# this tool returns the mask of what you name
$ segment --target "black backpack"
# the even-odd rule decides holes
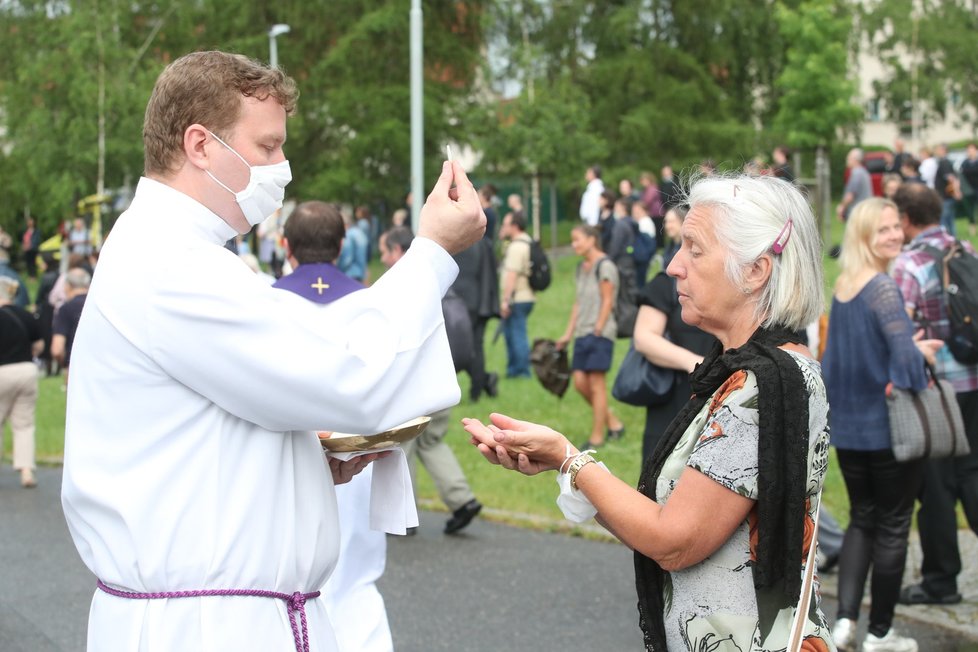
[[[608,260],[618,268],[619,276],[619,281],[617,294],[613,312],[616,322],[618,338],[632,338],[638,311],[637,296],[636,274],[633,260],[630,254],[625,254],[618,260],[613,260],[606,256],[599,260],[595,268],[595,272],[600,284],[600,277],[599,272],[601,264]]]
[[[978,364],[978,257],[968,252],[958,239],[949,248],[943,251],[935,247],[927,245],[920,249],[933,258],[938,266],[944,305],[948,314],[950,329],[946,342],[954,358],[963,364]]]
[[[631,253],[637,265],[646,265],[651,261],[657,249],[657,245],[655,237],[647,233],[641,231],[637,223],[632,220],[631,225],[633,236],[633,243],[631,246]]]
[[[528,279],[531,289],[535,291],[541,291],[547,289],[551,283],[551,271],[549,259],[538,241],[531,238],[529,242],[530,250],[530,271]]]

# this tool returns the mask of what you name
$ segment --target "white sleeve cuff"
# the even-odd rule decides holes
[[[428,260],[435,274],[439,287],[440,295],[444,295],[455,281],[459,270],[455,261],[448,252],[432,240],[422,237],[415,237],[405,256],[421,256]]]

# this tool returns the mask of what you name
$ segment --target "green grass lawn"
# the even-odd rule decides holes
[[[560,513],[555,504],[557,490],[554,473],[528,478],[488,465],[469,442],[458,421],[463,417],[476,417],[485,420],[490,412],[498,411],[523,419],[546,424],[564,433],[574,442],[583,439],[590,430],[590,411],[583,399],[570,387],[563,400],[547,393],[535,379],[517,380],[500,379],[498,398],[492,399],[485,396],[475,405],[468,402],[468,376],[460,373],[463,401],[453,412],[455,423],[447,437],[480,500],[489,507],[555,522],[559,521]],[[574,255],[554,260],[554,273],[552,286],[540,295],[529,321],[530,338],[556,338],[563,333],[574,296],[573,275],[577,260]],[[41,379],[37,412],[37,453],[40,460],[59,461],[63,452],[65,400],[61,377]],[[630,484],[637,483],[641,461],[641,439],[644,423],[644,409],[615,403],[614,408],[626,425],[625,438],[601,448],[600,457],[614,473]],[[837,466],[833,463],[826,482],[825,503],[844,525],[848,520],[848,502],[844,485]],[[505,344],[501,337],[494,342],[495,322],[489,324],[485,345],[488,369],[505,375]],[[423,470],[418,474],[420,495],[427,505],[441,506],[431,480]],[[826,296],[830,300],[830,288],[838,272],[837,261],[825,258]],[[614,364],[609,376],[610,383],[627,349],[628,340],[617,340],[615,347]],[[841,224],[833,220],[831,242],[838,243],[841,237]],[[5,433],[5,454],[9,464],[10,436]],[[959,234],[967,234],[966,222],[960,220]],[[561,234],[566,235],[571,225],[562,222]],[[373,267],[374,279],[379,275],[380,267]]]

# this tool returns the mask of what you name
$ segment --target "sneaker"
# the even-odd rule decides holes
[[[862,644],[862,652],[918,652],[918,647],[917,642],[912,638],[901,636],[891,627],[884,637],[878,637],[868,632]]]
[[[840,652],[855,652],[855,642],[856,624],[853,620],[846,618],[839,618],[832,629],[832,637],[836,646]]]

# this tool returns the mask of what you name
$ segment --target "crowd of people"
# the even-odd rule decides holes
[[[90,612],[89,648],[391,650],[391,636],[377,582],[387,557],[384,531],[409,535],[418,528],[414,496],[402,496],[419,461],[428,470],[449,513],[445,534],[465,529],[483,509],[445,438],[461,394],[456,373],[468,374],[470,402],[498,396],[499,384],[531,377],[534,248],[519,195],[507,196],[505,210],[490,186],[475,189],[457,162],[445,162],[413,232],[402,208],[384,231],[371,209],[310,201],[282,208],[292,173],[282,147],[298,89],[284,73],[241,56],[201,51],[176,60],[162,72],[147,106],[144,128],[146,174],[101,251],[82,220],[67,233],[65,270],[39,249],[40,235],[30,220],[21,243],[42,264],[34,315],[0,246],[0,411],[14,429],[14,463],[26,488],[35,485],[33,436],[38,370],[65,371],[68,400],[62,499],[71,537],[98,581]],[[865,652],[914,652],[918,644],[892,627],[895,604],[958,603],[957,502],[978,534],[978,365],[958,361],[945,344],[950,331],[936,250],[953,246],[957,202],[978,184],[978,152],[973,145],[959,176],[938,147],[933,166],[897,151],[879,199],[857,148],[847,156],[848,178],[837,213],[846,224],[826,338],[814,341],[824,309],[822,245],[810,204],[796,185],[786,148],[736,174],[718,174],[709,160],[685,188],[667,166],[607,188],[598,165],[589,168],[570,247],[577,258],[575,292],[557,348],[570,350],[573,385],[593,414],[586,437],[500,414],[462,423],[487,461],[527,475],[557,471],[562,512],[575,522],[593,518],[634,551],[640,627],[648,650],[699,650],[723,641],[744,650],[854,650],[866,580],[872,574]],[[884,391],[888,385],[919,391],[926,385],[925,363],[954,385],[973,453],[966,457],[896,461],[890,441]],[[625,435],[608,388],[616,340],[627,337],[648,362],[675,374],[668,398],[646,408],[640,482],[630,488],[598,461],[603,447]],[[834,622],[822,612],[814,555],[827,515],[820,503],[832,445],[851,501],[849,524],[838,552],[839,606]],[[324,456],[320,440],[339,432],[378,432],[419,414],[432,415],[426,432],[400,449],[351,457]],[[911,519],[918,499],[923,582],[902,587]],[[487,369],[484,348],[487,326],[496,317],[507,348],[505,372]],[[369,277],[374,257],[386,268],[379,278]]]
[[[20,473],[22,487],[36,487],[36,461],[35,426],[39,375],[54,376],[64,372],[62,390],[66,388],[73,340],[97,256],[88,239],[84,252],[78,252],[67,242],[57,251],[40,251],[41,236],[33,217],[28,217],[21,241],[25,275],[37,283],[36,295],[31,298],[26,281],[11,264],[10,250],[14,240],[0,229],[0,303],[3,307],[3,326],[0,332],[0,412],[0,424],[9,423],[12,434],[12,467]],[[89,232],[79,217],[75,227]],[[65,264],[61,266],[59,258],[64,258]]]

